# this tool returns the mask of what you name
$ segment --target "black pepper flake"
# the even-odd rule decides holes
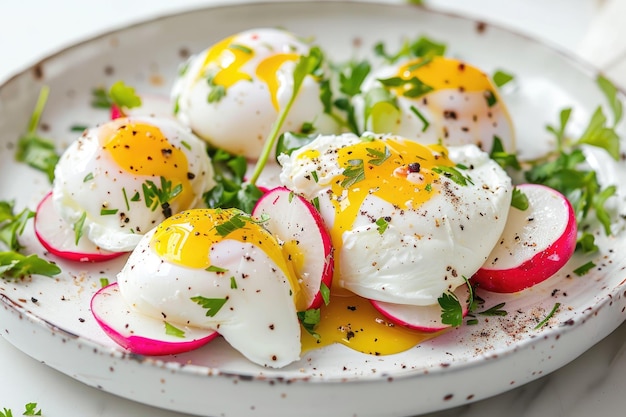
[[[166,157],[170,156],[173,152],[174,151],[170,148],[163,148],[165,149],[161,149],[161,152],[164,157]]]
[[[449,119],[456,120],[457,118],[457,114],[455,111],[449,110],[444,110],[443,114],[444,118]]]
[[[38,303],[38,299],[34,297],[31,297],[31,302],[36,303]]]
[[[191,172],[189,172],[187,173],[187,177],[189,180],[193,180],[195,178],[195,174]]]
[[[418,162],[414,162],[409,164],[408,167],[409,172],[415,173],[419,173],[421,168],[421,166]]]

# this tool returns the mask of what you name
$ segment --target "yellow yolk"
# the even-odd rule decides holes
[[[421,81],[435,90],[452,89],[461,89],[464,91],[489,91],[494,94],[492,83],[487,74],[481,71],[477,68],[454,59],[443,57],[435,57],[429,60],[418,59],[407,62],[405,65],[401,66],[398,72],[398,77],[408,80],[416,76]]]
[[[315,330],[319,337],[314,337],[307,332],[302,332],[302,341],[303,351],[307,351],[336,343],[340,343],[357,351],[374,355],[386,355],[402,352],[438,335],[443,332],[422,332],[410,329],[391,323],[375,310],[368,300],[353,294],[352,296],[331,296],[330,304],[321,307],[321,319]]]
[[[273,106],[278,112],[279,106],[277,99],[277,93],[279,85],[277,75],[278,70],[286,61],[297,61],[300,56],[292,52],[291,54],[277,54],[267,58],[258,64],[256,72],[258,78],[267,84],[271,97]]]
[[[181,192],[174,198],[180,203],[181,207],[189,207],[195,196],[190,181],[190,174],[187,157],[183,151],[173,146],[163,134],[159,128],[150,124],[138,122],[131,122],[127,119],[122,118],[103,125],[100,131],[100,142],[120,168],[135,175],[161,177],[171,182],[172,190],[179,185],[182,187]]]
[[[251,76],[240,70],[254,55],[253,51],[233,43],[234,35],[215,44],[207,53],[199,75],[205,75],[206,68],[213,63],[217,63],[220,69],[215,73],[212,82],[216,85],[220,85],[227,88],[239,81],[244,80],[251,81]]]
[[[196,209],[182,212],[167,219],[158,226],[150,243],[151,247],[160,258],[169,262],[190,268],[205,269],[212,267],[219,268],[219,265],[212,265],[210,258],[212,247],[224,239],[229,239],[251,244],[261,249],[283,272],[290,281],[295,298],[299,295],[300,287],[291,268],[287,262],[280,246],[274,237],[262,227],[254,222],[245,214],[236,210],[206,209]]]
[[[242,67],[252,59],[255,54],[252,49],[234,42],[236,36],[231,36],[219,42],[210,48],[205,57],[203,64],[199,73],[199,77],[206,76],[212,76],[212,83],[227,88],[240,81],[252,81],[252,75],[242,71]],[[276,53],[260,61],[257,66],[256,71],[256,76],[267,85],[271,98],[273,106],[278,112],[279,106],[277,96],[279,82],[277,74],[280,67],[287,61],[298,61],[299,55],[295,53]],[[213,73],[206,73],[206,70],[213,64],[217,65],[217,70]]]

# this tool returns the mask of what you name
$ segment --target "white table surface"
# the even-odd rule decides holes
[[[620,31],[626,17],[626,0],[425,0],[432,7],[461,12],[486,21],[496,23],[547,41],[571,54],[576,54],[604,70],[613,81],[626,87],[626,37]],[[0,0],[0,83],[50,53],[84,38],[151,17],[213,3],[217,0],[55,0]],[[607,338],[561,369],[538,380],[503,394],[462,407],[431,414],[430,417],[485,416],[529,417],[550,416],[555,417],[626,416],[626,384],[623,377],[626,373],[626,323]],[[28,357],[0,337],[0,410],[12,408],[14,417],[21,415],[27,402],[36,402],[46,417],[65,417],[70,416],[93,417],[132,416],[179,417],[183,414],[157,409],[114,396],[82,384]]]

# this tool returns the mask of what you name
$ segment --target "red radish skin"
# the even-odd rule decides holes
[[[511,293],[520,291],[535,285],[553,276],[569,261],[575,250],[577,238],[577,226],[574,210],[567,198],[557,191],[546,186],[534,184],[523,184],[516,187],[527,196],[529,201],[529,208],[524,212],[511,206],[508,220],[500,242],[494,249],[485,263],[471,279],[479,288],[498,293]],[[539,231],[551,234],[543,246],[534,240]]]
[[[117,283],[113,283],[97,291],[92,298],[90,307],[96,321],[107,335],[120,346],[129,351],[141,355],[158,356],[182,353],[197,349],[206,344],[219,335],[216,331],[205,329],[185,329],[185,338],[166,335],[164,320],[152,318],[130,310],[119,291]]]
[[[439,304],[424,306],[409,305],[370,300],[371,304],[384,316],[389,320],[396,324],[412,329],[424,332],[437,332],[451,327],[450,325],[442,323],[441,316],[442,310]],[[470,293],[469,288],[465,285],[460,285],[454,292],[461,305],[463,318],[469,312]]]
[[[309,201],[293,193],[285,187],[277,187],[268,191],[260,198],[252,212],[253,216],[260,219],[264,214],[269,216],[269,220],[263,223],[267,230],[283,242],[296,241],[303,256],[302,265],[296,271],[302,281],[305,294],[305,301],[306,309],[313,309],[322,306],[323,298],[320,289],[323,283],[330,289],[334,267],[333,250],[330,236],[318,211]]]
[[[52,200],[52,192],[49,192],[41,201],[37,206],[34,223],[35,235],[43,246],[47,250],[52,254],[64,259],[76,262],[100,262],[110,260],[125,254],[125,252],[112,252],[101,249],[85,238],[80,239],[77,246],[75,242],[75,233],[70,225],[67,224],[55,210]]]
[[[140,94],[141,101],[142,103],[140,107],[132,108],[121,108],[115,104],[112,104],[110,108],[110,119],[113,120],[122,117],[152,116],[157,117],[165,117],[174,118],[171,102],[168,96],[153,94]]]

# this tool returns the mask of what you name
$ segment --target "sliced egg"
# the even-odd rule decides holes
[[[366,298],[400,304],[429,305],[437,303],[437,298],[463,284],[484,262],[497,242],[505,225],[512,194],[511,179],[502,168],[474,144],[447,148],[440,145],[425,145],[397,136],[343,134],[322,136],[288,156],[278,158],[282,166],[281,181],[291,190],[319,203],[320,211],[330,232],[335,251],[335,267],[334,286]]]
[[[355,98],[355,106],[362,130],[394,134],[425,143],[441,143],[448,145],[474,144],[488,153],[491,149],[497,136],[506,151],[515,152],[515,138],[512,120],[497,88],[488,75],[472,65],[456,59],[439,56],[427,59],[417,58],[382,67],[370,75],[364,82],[362,88],[363,93]]]
[[[127,304],[135,311],[150,317],[164,319],[174,327],[192,327],[216,330],[237,350],[253,362],[267,367],[281,367],[299,359],[301,349],[299,324],[294,301],[299,286],[285,259],[280,245],[274,237],[246,214],[237,210],[197,209],[173,215],[143,237],[117,278],[120,292]]]
[[[293,72],[300,57],[309,53],[311,46],[290,32],[278,29],[260,28],[239,33],[222,40],[190,59],[184,67],[172,90],[172,98],[174,102],[174,112],[183,123],[191,127],[196,134],[213,145],[233,153],[255,159],[259,156],[264,142],[279,114],[289,101],[293,93]],[[338,129],[337,123],[326,112],[321,97],[324,74],[306,76],[295,100],[285,120],[282,130],[298,132],[312,128],[321,133],[335,133]]]
[[[215,185],[212,166],[206,150],[206,144],[174,120],[145,117],[134,117],[117,119],[87,130],[67,148],[56,167],[53,188],[53,201],[55,209],[68,224],[72,225],[79,239],[88,239],[101,248],[111,251],[119,252],[132,250],[145,233],[176,212],[202,205],[202,195]]]

